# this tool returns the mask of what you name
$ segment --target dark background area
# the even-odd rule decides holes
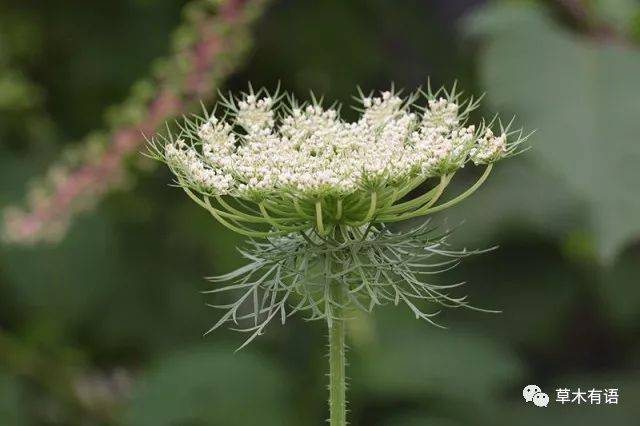
[[[443,227],[457,227],[452,240],[456,247],[482,248],[500,245],[496,251],[470,258],[455,270],[435,278],[440,282],[468,281],[465,291],[476,306],[503,310],[497,315],[468,311],[445,311],[437,318],[449,329],[441,331],[413,318],[406,308],[383,307],[370,316],[358,315],[349,325],[350,416],[352,425],[634,425],[640,417],[640,146],[640,3],[635,1],[340,1],[271,1],[253,29],[252,51],[220,89],[236,92],[252,84],[273,88],[279,83],[303,98],[310,90],[348,104],[358,85],[367,90],[396,86],[412,90],[430,77],[433,87],[458,83],[470,95],[486,94],[480,115],[499,113],[534,133],[528,153],[502,163],[481,190],[463,204],[434,219]],[[322,425],[326,416],[326,325],[295,318],[283,327],[277,325],[237,354],[243,336],[224,330],[202,337],[220,314],[203,303],[222,301],[199,293],[209,287],[202,277],[231,270],[243,263],[234,248],[243,240],[225,230],[174,187],[165,168],[134,168],[125,184],[75,219],[64,236],[54,243],[0,244],[0,425]],[[107,2],[2,0],[0,4],[0,207],[23,203],[29,180],[43,174],[62,152],[105,124],[111,105],[122,102],[134,82],[149,73],[153,59],[169,53],[171,32],[180,22],[184,0],[116,0]],[[620,389],[618,405],[558,404],[555,389]],[[550,407],[540,409],[522,401],[522,387],[534,383],[551,395]],[[459,177],[462,183],[478,174],[472,167]]]

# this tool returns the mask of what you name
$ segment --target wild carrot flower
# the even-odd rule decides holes
[[[360,118],[353,123],[341,119],[339,106],[323,107],[320,102],[302,103],[290,96],[271,95],[261,90],[221,102],[222,112],[186,121],[179,136],[168,139],[156,139],[152,146],[153,156],[167,163],[177,178],[177,183],[227,227],[250,237],[266,237],[311,230],[326,236],[338,225],[356,227],[372,223],[394,222],[429,213],[456,171],[471,161],[477,165],[487,165],[483,180],[495,162],[513,154],[523,140],[522,133],[503,128],[497,136],[485,122],[477,126],[468,123],[469,113],[477,107],[477,101],[461,102],[456,92],[416,93],[403,98],[392,91],[358,98]],[[432,177],[441,180],[435,189],[421,196],[406,201],[405,196]],[[425,105],[420,105],[420,97],[426,98]],[[229,205],[228,197],[238,206]],[[514,140],[506,140],[517,133]]]
[[[467,198],[486,180],[495,162],[515,154],[527,137],[496,120],[471,124],[468,116],[478,105],[478,100],[465,100],[454,90],[420,91],[404,96],[393,90],[356,96],[359,118],[352,122],[342,119],[339,105],[324,106],[321,101],[302,102],[289,95],[258,90],[223,99],[214,113],[185,120],[178,134],[155,138],[150,144],[151,155],[167,164],[176,177],[176,184],[227,228],[251,238],[249,247],[239,251],[251,263],[233,272],[210,280],[231,282],[208,292],[239,292],[236,302],[222,307],[226,312],[210,331],[228,322],[250,321],[245,330],[252,334],[245,344],[260,334],[274,317],[282,321],[299,311],[311,318],[327,320],[330,333],[330,403],[332,424],[345,425],[344,348],[344,318],[350,308],[371,311],[376,305],[405,303],[416,316],[433,323],[433,313],[425,313],[420,306],[425,300],[446,307],[468,306],[465,298],[448,295],[448,290],[459,285],[437,285],[424,280],[433,274],[455,267],[460,258],[475,252],[449,250],[445,234],[438,234],[426,223],[410,230],[390,231],[385,224],[428,215],[452,206]],[[470,162],[485,167],[478,181],[456,197],[437,204],[456,172]],[[418,188],[433,181],[428,190],[418,194]],[[249,312],[239,308],[248,304]]]

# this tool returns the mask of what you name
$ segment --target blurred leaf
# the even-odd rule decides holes
[[[538,426],[542,425],[565,426],[592,426],[615,425],[632,425],[637,423],[637,417],[633,413],[620,407],[610,406],[590,406],[582,404],[579,408],[577,405],[561,407],[557,405],[552,401],[547,408],[543,409],[533,406],[526,406],[524,402],[519,404],[511,409],[502,408],[500,412],[500,421],[496,424],[506,426],[516,424],[519,426]],[[555,398],[555,395],[549,394],[550,398]]]
[[[561,337],[565,329],[557,324],[566,324],[576,303],[581,300],[580,294],[585,285],[584,278],[571,267],[556,248],[535,236],[507,231],[497,239],[503,243],[496,251],[466,259],[459,268],[449,273],[445,283],[466,281],[470,282],[458,294],[467,294],[472,305],[484,308],[500,310],[500,314],[484,314],[470,310],[457,310],[443,313],[443,323],[453,329],[460,328],[481,330],[502,339],[512,345],[526,345],[530,347],[549,348],[549,343]]]
[[[125,418],[125,424],[138,426],[191,425],[265,425],[282,426],[290,424],[288,403],[289,391],[287,379],[279,368],[263,357],[245,351],[236,353],[228,346],[219,346],[214,348],[190,347],[183,352],[165,358],[144,375],[136,390],[128,413]]]
[[[480,72],[491,103],[504,111],[515,112],[524,123],[538,130],[532,152],[549,172],[568,184],[587,205],[600,256],[610,261],[620,248],[640,235],[640,198],[637,193],[640,171],[637,165],[640,160],[640,146],[637,135],[637,119],[640,115],[640,86],[637,79],[640,74],[640,51],[627,46],[602,44],[592,40],[579,38],[561,29],[547,16],[534,7],[503,5],[485,9],[471,20],[469,26],[472,33],[481,34],[485,43],[480,62]]]
[[[511,349],[483,335],[450,330],[441,330],[414,319],[406,312],[395,320],[382,310],[377,310],[376,315],[378,320],[380,335],[378,343],[362,351],[355,367],[354,383],[360,383],[367,393],[379,396],[399,396],[423,398],[429,395],[435,395],[467,401],[483,402],[492,397],[501,390],[515,382],[523,375],[523,367]]]
[[[634,19],[640,11],[640,5],[637,0],[591,0],[590,3],[593,15],[599,19],[604,21],[613,27],[616,31],[624,34],[628,34],[633,31]]]
[[[637,251],[622,254],[615,264],[605,270],[602,277],[599,290],[609,317],[613,319],[614,323],[619,326],[625,327],[631,331],[636,329],[638,324],[640,324],[640,286],[638,282],[640,275],[640,257]]]
[[[19,382],[11,377],[5,376],[0,373],[0,424],[5,425],[19,426],[28,424],[26,417],[21,409],[20,394]]]
[[[454,228],[450,241],[456,246],[479,247],[490,247],[497,241],[503,241],[511,236],[520,239],[522,230],[532,231],[550,239],[555,239],[573,230],[583,219],[580,215],[580,204],[572,195],[570,189],[558,182],[535,162],[531,161],[528,153],[514,159],[498,164],[488,181],[464,206],[457,206],[439,214],[437,218],[444,228]]]
[[[39,88],[21,74],[12,70],[0,70],[0,110],[22,110],[32,107],[40,102],[41,98],[41,94]]]
[[[111,286],[117,282],[126,281],[127,275],[120,260],[112,227],[100,216],[92,216],[83,219],[79,225],[80,229],[58,246],[54,247],[43,246],[35,248],[0,247],[0,269],[14,287],[19,302],[37,315],[51,316],[49,321],[63,323],[85,317],[103,301]]]
[[[395,416],[385,420],[380,423],[381,426],[426,426],[424,425],[433,426],[461,426],[465,424],[454,420],[443,418],[435,418],[425,414],[415,413],[411,413],[407,414],[403,414]]]

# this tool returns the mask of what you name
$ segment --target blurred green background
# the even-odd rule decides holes
[[[222,86],[222,90],[243,90],[248,82],[273,88],[279,82],[303,97],[310,90],[348,103],[358,84],[365,89],[386,88],[390,82],[410,90],[430,78],[434,87],[458,80],[468,94],[487,93],[481,114],[498,113],[535,132],[529,153],[500,164],[484,188],[462,205],[435,219],[445,227],[457,227],[453,241],[458,248],[500,246],[496,251],[468,259],[456,270],[437,277],[441,282],[468,281],[467,291],[476,306],[501,309],[499,316],[463,311],[444,311],[438,319],[449,328],[443,331],[413,319],[406,309],[387,307],[350,323],[350,413],[352,425],[635,425],[640,417],[640,10],[640,1],[624,0],[508,1],[310,1],[271,1],[253,29],[253,47],[245,61]],[[25,246],[0,244],[0,425],[323,425],[326,417],[326,325],[296,318],[285,327],[275,326],[247,348],[234,354],[244,337],[227,330],[202,337],[219,313],[205,307],[203,276],[229,271],[242,263],[233,247],[241,242],[173,187],[166,169],[133,172],[129,183],[77,218],[59,243]],[[29,180],[44,173],[64,148],[104,125],[104,112],[125,98],[131,85],[149,72],[151,61],[168,53],[171,32],[180,22],[184,0],[113,0],[105,3],[74,0],[1,0],[0,5],[0,207],[21,203]],[[619,405],[582,406],[555,404],[555,388],[619,388]],[[545,410],[523,403],[522,387],[534,383],[550,394],[552,402]],[[476,170],[466,170],[461,181],[474,176]]]

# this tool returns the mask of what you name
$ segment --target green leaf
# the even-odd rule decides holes
[[[20,391],[18,380],[0,374],[0,424],[5,425],[13,425],[18,426],[28,424],[25,413],[21,410]]]
[[[604,307],[608,316],[616,326],[626,329],[632,332],[637,326],[640,321],[640,285],[638,285],[638,277],[640,277],[640,254],[636,251],[630,250],[630,252],[622,255],[618,258],[615,264],[610,267],[603,270],[602,277],[599,281],[600,285],[598,289],[604,303]]]
[[[451,310],[442,313],[442,322],[452,329],[462,328],[479,330],[508,342],[513,346],[545,351],[549,349],[549,342],[564,339],[565,328],[557,326],[568,322],[585,286],[584,276],[576,272],[559,250],[551,244],[533,236],[525,239],[520,232],[520,241],[512,236],[510,241],[506,235],[498,238],[502,244],[496,251],[464,260],[460,267],[443,275],[447,283],[468,281],[468,285],[460,289],[460,294],[468,295],[468,299],[473,306],[498,310],[499,314],[489,315],[466,309]]]
[[[380,423],[383,426],[422,426],[426,425],[433,426],[463,426],[465,423],[445,418],[438,418],[419,413],[406,413],[404,414],[397,415],[385,420]]]
[[[137,426],[190,425],[245,425],[284,426],[290,424],[287,401],[289,389],[284,373],[264,357],[246,352],[236,352],[228,346],[218,346],[214,348],[192,347],[164,359],[145,375],[135,390],[133,401],[125,417],[124,424]]]
[[[360,352],[358,360],[354,362],[353,384],[362,387],[367,394],[386,397],[409,397],[427,400],[435,396],[481,404],[493,398],[503,389],[517,383],[523,374],[523,368],[520,361],[508,347],[483,335],[471,332],[464,333],[459,330],[441,330],[414,319],[404,312],[397,312],[397,318],[389,316],[390,311],[399,311],[399,309],[381,309],[376,312],[379,336],[378,341]]]
[[[590,5],[593,10],[591,14],[599,20],[610,26],[617,32],[628,33],[632,32],[634,23],[634,19],[640,11],[640,4],[635,0],[591,0]]]
[[[637,79],[640,74],[640,51],[623,45],[607,44],[576,36],[561,28],[536,7],[507,5],[488,8],[469,21],[469,32],[481,35],[485,44],[480,60],[480,74],[491,104],[504,112],[515,113],[524,124],[538,130],[531,153],[551,174],[570,187],[587,204],[591,229],[598,244],[598,252],[602,260],[610,261],[620,248],[640,235],[640,198],[638,194],[640,147],[638,142],[637,123],[640,112],[640,86]]]
[[[15,292],[18,306],[26,306],[35,313],[50,317],[49,321],[61,324],[71,324],[89,316],[92,310],[101,304],[116,280],[126,279],[126,274],[120,259],[113,227],[105,220],[103,214],[81,219],[77,231],[67,240],[55,247],[45,245],[34,247],[0,246],[0,269]]]
[[[510,426],[516,424],[520,426],[536,426],[543,425],[566,426],[603,425],[631,425],[636,423],[637,419],[633,414],[619,409],[619,407],[595,406],[571,406],[559,407],[555,405],[543,409],[533,406],[526,406],[523,402],[511,410],[502,410],[499,425]],[[555,398],[555,395],[550,395],[550,398]]]

